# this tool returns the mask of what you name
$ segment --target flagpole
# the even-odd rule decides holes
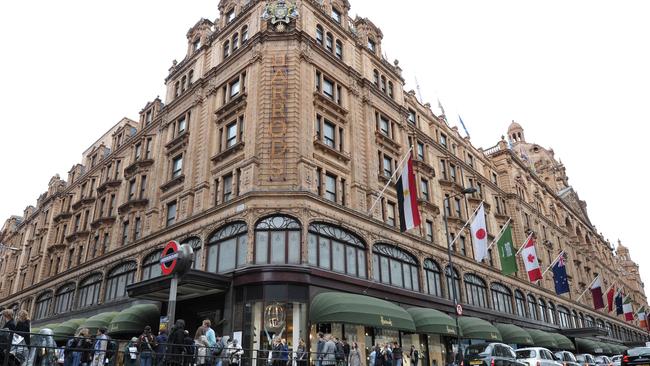
[[[594,278],[594,279],[587,287],[587,289],[574,301],[579,301],[584,295],[585,293],[591,289],[591,287],[596,281],[600,276],[601,275],[599,275]]]
[[[565,251],[563,249],[562,252],[556,258],[542,274],[542,278],[558,261],[559,261],[560,257],[564,255]]]
[[[525,246],[526,244],[530,239],[533,235],[533,233],[531,232],[525,241],[520,247],[515,255],[515,256],[519,255]]]
[[[505,231],[511,221],[511,218],[509,218],[505,224],[501,229],[495,238],[490,244],[487,249],[489,250],[500,238]]]
[[[473,213],[466,222],[456,235],[452,241],[450,245],[453,245],[455,242],[460,236],[462,232],[468,225],[472,220],[478,211],[483,205],[484,201],[482,200],[480,204],[478,206]]]
[[[376,205],[383,196],[383,195],[390,184],[397,173],[401,171],[401,167],[405,160],[409,155],[412,150],[412,146],[411,146],[406,153],[399,163],[392,175],[381,191],[379,195],[375,200],[373,204],[368,212],[368,215],[372,216],[373,209],[374,209]]]

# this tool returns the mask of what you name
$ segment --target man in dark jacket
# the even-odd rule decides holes
[[[156,347],[154,348],[156,356],[155,365],[162,366],[164,362],[164,356],[166,352],[166,347],[168,342],[167,329],[161,329],[158,336],[156,338]]]
[[[402,350],[398,343],[397,342],[393,342],[392,356],[393,360],[393,366],[402,366]]]

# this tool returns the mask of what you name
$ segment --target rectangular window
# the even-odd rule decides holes
[[[408,122],[413,123],[411,124],[416,124],[416,112],[410,109],[409,108]]]
[[[182,165],[183,161],[182,159],[182,155],[180,155],[173,159],[172,164],[172,179],[180,176],[182,172]]]
[[[444,146],[445,147],[447,147],[447,137],[446,135],[441,133],[440,135],[440,139],[439,140],[440,144]]]
[[[177,120],[177,136],[179,136],[186,132],[187,123],[186,122],[186,118],[187,117],[183,116]]]
[[[135,199],[136,189],[136,179],[132,179],[129,183],[129,192],[128,199],[131,200]]]
[[[456,178],[457,178],[456,172],[456,168],[455,165],[451,164],[450,165],[450,177],[452,181],[457,182]]]
[[[146,148],[145,155],[145,159],[149,159],[151,158],[152,138],[148,138],[146,141]]]
[[[229,88],[230,86],[230,98],[232,98],[238,95],[240,91],[240,80],[238,77],[238,79],[230,83]]]
[[[419,160],[424,161],[425,161],[425,151],[424,144],[420,142],[417,142],[417,155]]]
[[[450,198],[449,195],[446,194],[445,196],[444,203],[444,208],[446,216],[451,216],[451,211],[449,199]]]
[[[323,44],[323,31],[322,27],[318,26],[317,25],[316,32],[316,40],[318,44],[322,46]]]
[[[143,199],[145,195],[146,189],[147,176],[145,175],[144,174],[141,178],[140,190],[139,197],[141,199]]]
[[[440,170],[442,179],[447,180],[448,178],[447,173],[446,164],[445,160],[440,160]]]
[[[231,23],[235,18],[236,14],[234,9],[231,9],[226,15],[227,23]]]
[[[223,202],[227,202],[231,200],[233,198],[232,189],[233,178],[232,174],[230,174],[223,177]]]
[[[147,111],[145,119],[145,124],[148,125],[152,122],[153,115],[152,110],[148,110],[150,111]]]
[[[495,183],[493,184],[498,185],[497,173],[496,175],[496,173],[492,173],[492,183]]]
[[[342,59],[342,54],[343,50],[342,48],[342,44],[338,39],[335,43],[335,54],[337,58]]]
[[[455,211],[456,217],[462,217],[461,204],[461,200],[458,198],[456,198],[455,201]]]
[[[474,167],[474,159],[473,155],[469,154],[467,156],[467,161],[468,165],[471,165],[469,166]]]
[[[386,206],[387,210],[387,218],[386,223],[391,226],[395,226],[396,222],[395,218],[396,214],[395,208],[395,204],[393,203],[388,202]]]
[[[333,202],[337,202],[336,176],[330,175],[332,174],[327,173],[325,176],[325,198]]]
[[[384,155],[383,158],[383,173],[385,177],[390,179],[393,173],[392,170],[392,160],[393,159],[388,156]]]
[[[379,126],[380,132],[389,137],[390,137],[390,124],[389,120],[385,117],[381,115],[379,115]]]
[[[329,97],[329,98],[334,99],[334,82],[326,78],[323,78],[323,94],[324,94]]]
[[[332,17],[337,23],[341,24],[341,14],[337,9],[333,8],[332,11]]]
[[[115,206],[115,198],[116,200],[115,194],[112,194],[110,198],[108,212],[108,217],[114,216],[113,215],[113,210]]]
[[[466,246],[466,240],[464,236],[460,236],[459,239],[460,250],[461,254],[465,256],[467,255]]]
[[[317,193],[320,197],[322,194],[322,183],[321,179],[322,175],[322,170],[321,168],[317,168],[316,171],[316,180],[315,178],[317,189]]]
[[[376,44],[372,39],[368,39],[368,48],[371,52],[375,53],[376,51]]]
[[[142,228],[142,222],[140,217],[136,217],[135,219],[134,228],[135,229],[134,234],[134,238],[135,240],[139,240],[141,238]]]
[[[432,221],[427,220],[425,224],[426,236],[426,240],[430,242],[433,242],[433,225]]]
[[[229,148],[233,146],[237,143],[237,122],[233,122],[227,126],[226,129],[226,147]]]
[[[429,201],[429,189],[428,180],[422,178],[420,182],[421,197],[426,201]]]
[[[130,222],[126,221],[123,223],[122,240],[122,245],[124,245],[128,244],[128,237],[129,227],[129,223]]]
[[[167,227],[172,225],[176,222],[177,204],[177,203],[178,202],[174,201],[167,204],[167,208],[166,225]]]
[[[109,249],[110,241],[109,233],[104,233],[104,237],[103,244],[102,254],[107,253]]]
[[[323,142],[328,146],[332,148],[335,148],[335,125],[326,119],[324,123],[323,130],[324,131],[323,136]]]

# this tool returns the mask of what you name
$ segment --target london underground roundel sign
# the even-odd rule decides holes
[[[163,276],[164,275],[169,275],[173,273],[176,268],[178,264],[179,258],[179,244],[175,241],[171,240],[165,247],[162,252],[161,257],[160,263]]]

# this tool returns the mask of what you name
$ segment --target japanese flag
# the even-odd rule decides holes
[[[542,279],[542,273],[539,264],[536,252],[535,246],[535,242],[531,234],[528,239],[526,243],[524,244],[524,248],[521,253],[524,264],[529,277],[529,281],[534,282]]]
[[[474,252],[474,256],[476,261],[480,262],[488,257],[488,242],[484,209],[483,205],[482,203],[476,215],[471,223],[471,231],[473,243]]]

